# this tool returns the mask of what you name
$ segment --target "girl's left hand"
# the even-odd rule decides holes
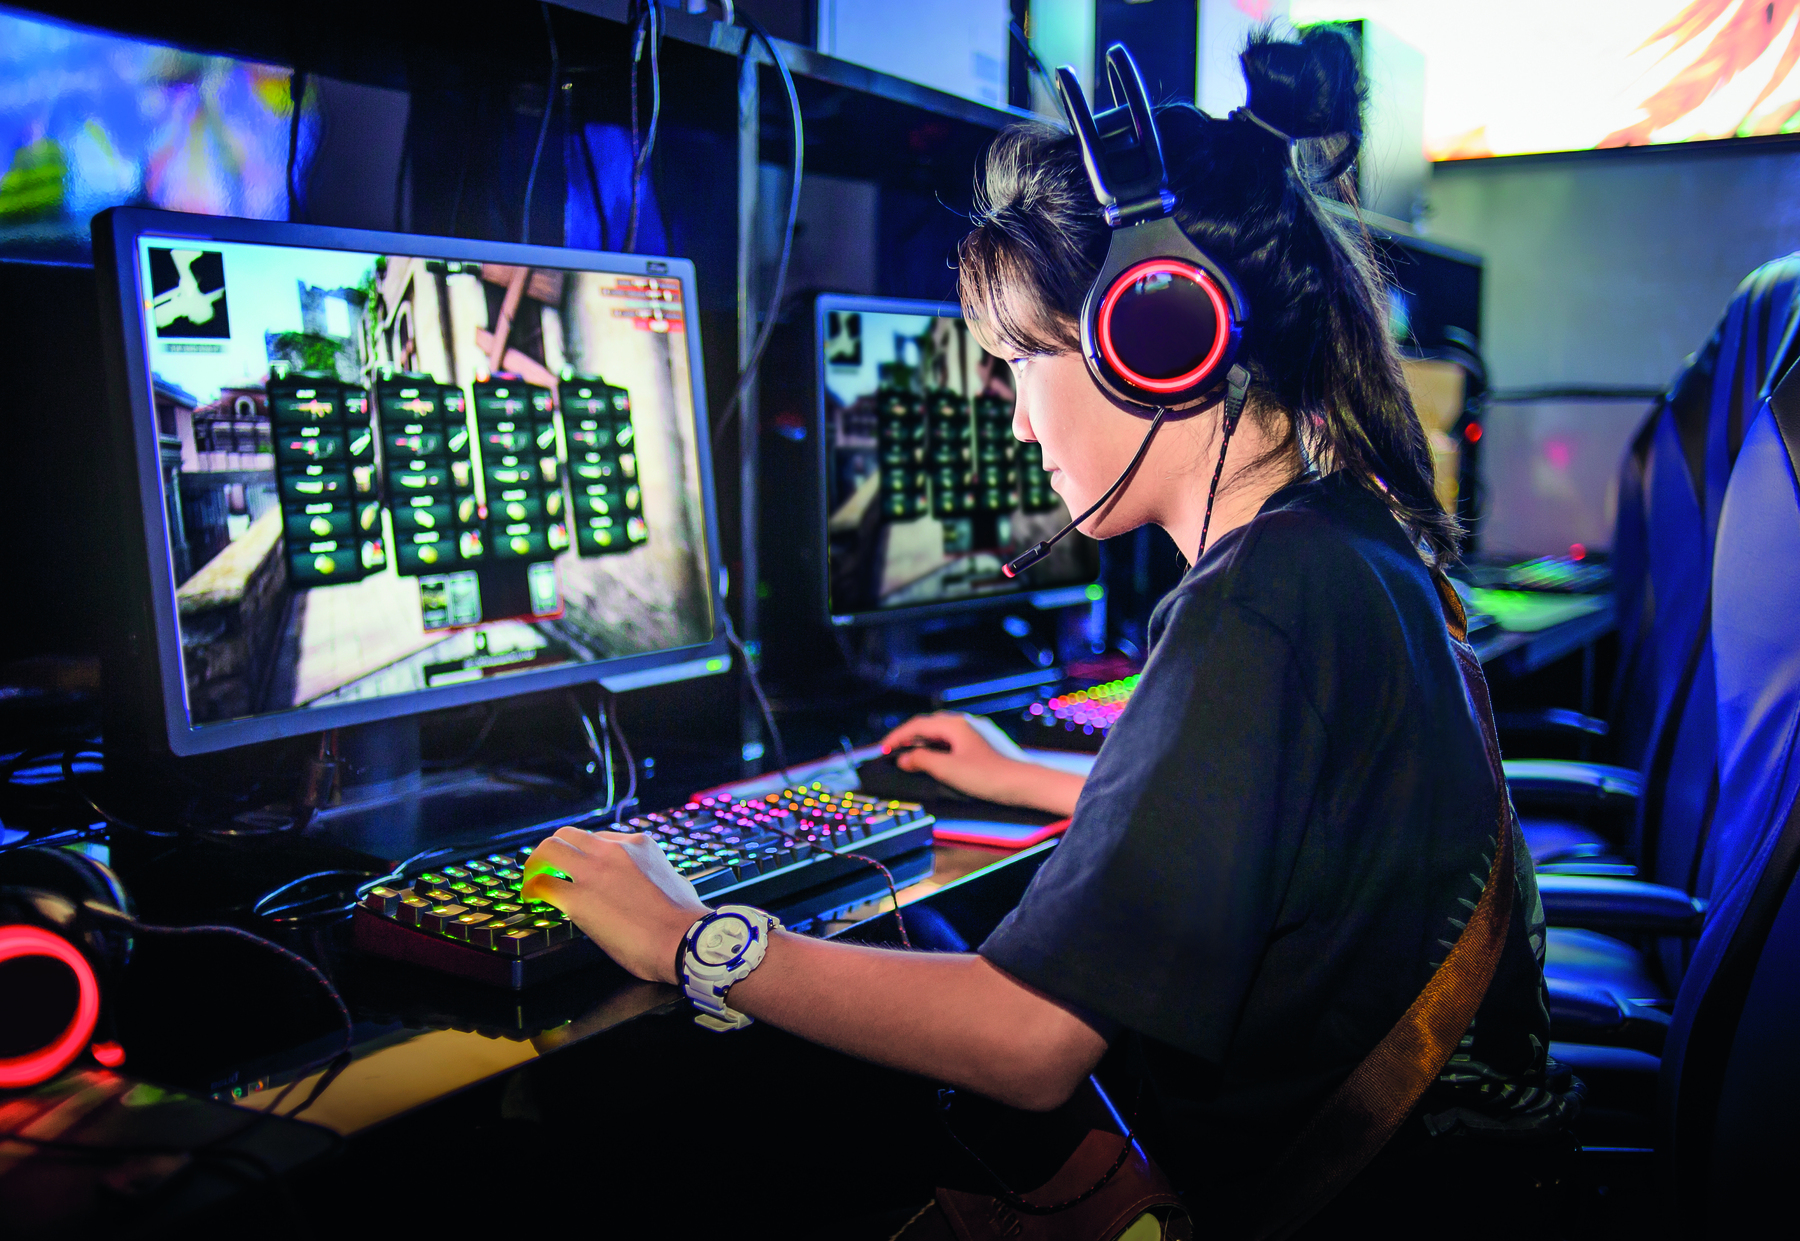
[[[592,832],[565,826],[541,843],[527,861],[521,893],[527,899],[548,902],[564,912],[619,965],[639,979],[676,984],[675,961],[680,941],[695,921],[709,912],[689,881],[676,872],[653,837],[640,833]]]

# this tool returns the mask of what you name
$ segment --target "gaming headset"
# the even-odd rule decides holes
[[[0,1091],[32,1086],[58,1075],[85,1051],[104,1068],[116,1068],[125,1061],[113,1010],[136,935],[230,937],[256,945],[308,975],[333,1006],[343,1027],[343,1047],[332,1058],[347,1058],[355,1036],[351,1014],[336,987],[317,966],[292,950],[235,926],[219,924],[160,926],[140,922],[124,886],[110,868],[87,856],[59,848],[17,847],[0,852]]]
[[[1135,472],[1163,420],[1195,413],[1227,388],[1224,434],[1214,492],[1251,377],[1236,361],[1248,317],[1248,303],[1229,271],[1190,240],[1172,216],[1178,200],[1168,186],[1160,138],[1141,75],[1126,47],[1114,43],[1105,56],[1115,108],[1094,115],[1072,68],[1057,70],[1057,90],[1093,190],[1112,232],[1106,257],[1081,306],[1080,331],[1083,355],[1094,382],[1128,412],[1153,419],[1136,455],[1114,484],[1083,514],[1003,567],[1009,578],[1027,569],[1114,496]]]
[[[1057,71],[1057,89],[1093,189],[1112,233],[1106,258],[1082,305],[1080,324],[1083,353],[1096,383],[1134,412],[1147,416],[1157,410],[1192,411],[1213,396],[1235,360],[1248,314],[1246,299],[1228,271],[1193,243],[1172,217],[1178,201],[1169,189],[1159,134],[1140,73],[1125,46],[1116,44],[1107,51],[1108,78],[1118,106],[1095,115],[1090,110],[1074,72],[1066,66]]]
[[[133,904],[113,871],[96,860],[59,848],[16,848],[0,854],[0,1090],[27,1087],[54,1077],[85,1051],[103,1066],[116,1068],[124,1059],[109,999],[130,956],[133,944],[127,925]]]

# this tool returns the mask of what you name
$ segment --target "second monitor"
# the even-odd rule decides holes
[[[1099,575],[1097,544],[1084,536],[1072,536],[1020,579],[1006,579],[1001,566],[1069,521],[1067,506],[1051,488],[1037,443],[1016,440],[1013,430],[1015,392],[1010,367],[977,345],[960,315],[942,304],[824,295],[814,303],[814,367],[822,459],[827,611],[832,624],[843,625],[928,610],[1014,601],[1023,593],[1044,604],[1080,601]]]

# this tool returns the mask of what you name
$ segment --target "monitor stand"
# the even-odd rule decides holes
[[[936,629],[902,623],[871,630],[860,675],[928,700],[933,708],[982,712],[1004,708],[1017,699],[1021,704],[1036,699],[1038,688],[1058,682],[1064,675],[1053,650],[1030,643],[1026,634],[995,618],[996,623]]]
[[[335,797],[331,764],[315,764],[310,793],[321,802],[305,828],[305,837],[349,848],[384,863],[396,864],[428,850],[527,836],[533,827],[580,814],[599,806],[599,798],[571,795],[567,784],[539,776],[468,767],[430,773],[421,766],[418,718],[405,717],[337,730]]]
[[[922,668],[900,677],[896,687],[928,698],[935,709],[986,713],[1028,703],[1039,697],[1038,688],[1060,682],[1064,674],[1059,666],[1037,667],[1016,660],[1016,665],[998,669],[989,664],[978,671],[969,667]]]

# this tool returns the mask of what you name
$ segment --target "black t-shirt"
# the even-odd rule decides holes
[[[1253,521],[1221,538],[1157,609],[1151,623],[1152,658],[1092,769],[1068,831],[1017,907],[979,950],[998,967],[1087,1015],[1113,1042],[1108,1064],[1127,1061],[1163,1131],[1157,1153],[1184,1187],[1233,1186],[1260,1169],[1415,1000],[1478,899],[1491,865],[1498,794],[1429,572],[1380,498],[1343,474],[1293,483],[1270,498]],[[1546,1122],[1560,1107],[1542,1086],[1549,1021],[1542,998],[1542,916],[1529,859],[1514,831],[1520,893],[1497,976],[1463,1046],[1420,1110],[1436,1127]]]

